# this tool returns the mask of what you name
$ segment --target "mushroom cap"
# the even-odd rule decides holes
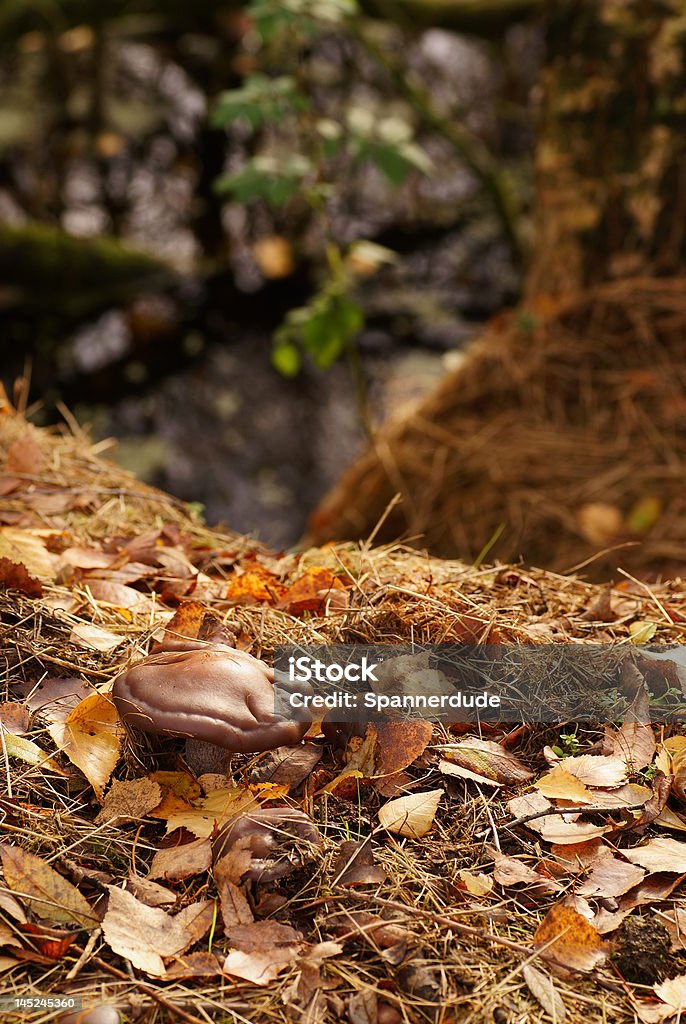
[[[112,692],[114,702],[124,723],[141,731],[161,735],[191,737],[218,745],[232,752],[251,753],[299,742],[311,723],[307,711],[294,709],[288,719],[275,713],[274,671],[250,654],[222,645],[206,646],[194,650],[162,650],[141,660],[116,678]]]

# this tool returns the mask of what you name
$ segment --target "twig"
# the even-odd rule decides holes
[[[132,984],[171,1013],[177,1016],[188,1024],[207,1024],[203,1020],[186,1012],[157,991],[154,987],[131,976],[96,956],[92,958],[92,962],[114,977]]]
[[[613,810],[640,810],[644,807],[645,802],[639,804],[627,805],[620,807],[597,807],[590,805],[586,805],[566,807],[553,807],[549,808],[522,816],[507,824],[504,827],[511,829],[536,819],[552,815],[558,815],[570,813],[608,813]]]

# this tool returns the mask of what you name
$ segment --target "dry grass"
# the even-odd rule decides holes
[[[0,974],[1,993],[68,992],[92,1002],[115,1000],[128,1020],[144,1021],[332,1022],[345,1016],[352,995],[369,992],[399,1012],[398,1020],[511,1024],[550,1021],[522,983],[521,968],[533,955],[531,936],[552,900],[494,897],[478,903],[458,888],[456,870],[489,864],[488,841],[534,864],[541,856],[527,829],[508,830],[509,815],[498,799],[451,779],[433,833],[419,842],[375,832],[380,798],[372,789],[353,802],[307,788],[297,802],[315,816],[326,842],[320,861],[274,886],[288,900],[277,916],[299,928],[311,942],[332,937],[328,922],[334,913],[349,915],[351,925],[343,953],[328,961],[327,973],[336,986],[301,1003],[292,996],[290,974],[265,989],[225,979],[159,982],[137,975],[98,938],[82,959],[78,943],[54,963],[28,962]],[[129,542],[162,527],[179,543],[189,560],[206,575],[192,594],[253,640],[253,649],[268,658],[275,644],[284,641],[394,642],[463,640],[465,631],[510,641],[627,640],[629,618],[641,617],[657,623],[656,640],[686,641],[686,594],[679,579],[652,588],[631,583],[615,592],[616,599],[631,604],[631,613],[607,623],[587,615],[603,594],[601,588],[549,572],[502,567],[476,568],[397,547],[374,548],[348,544],[277,558],[249,539],[208,529],[175,500],[141,484],[101,458],[82,435],[34,433],[47,461],[37,479],[24,479],[24,488],[3,499],[2,516],[17,528],[50,530],[55,549]],[[74,674],[99,685],[111,679],[129,658],[145,651],[159,621],[154,614],[123,616],[89,600],[87,571],[46,584],[42,599],[0,589],[0,639],[2,646],[2,700],[16,695],[15,684]],[[121,882],[133,864],[142,875],[160,841],[159,825],[94,825],[98,806],[89,787],[3,757],[0,761],[6,792],[0,798],[0,836],[46,858],[95,901],[103,895],[103,881]],[[309,564],[338,568],[350,584],[350,607],[296,617],[264,603],[236,606],[224,596],[228,579],[257,563],[270,566],[288,582]],[[607,966],[592,978],[557,980],[571,1024],[630,1021],[627,985]],[[340,839],[369,837],[388,881],[352,890],[337,887],[331,865]],[[353,917],[358,910],[372,911],[406,926],[411,934],[404,951],[380,949]],[[75,622],[96,621],[126,638],[126,643],[110,655],[86,650],[70,641]],[[26,422],[6,407],[0,419],[0,472],[11,444],[28,432]],[[40,492],[84,497],[81,507],[38,513],[26,497]],[[204,875],[186,883],[182,904],[214,894],[211,880]],[[519,754],[537,767],[546,734],[530,732]],[[170,569],[162,587],[159,574],[135,585],[158,594],[175,582]],[[439,779],[430,761],[409,771],[434,787]],[[49,751],[52,743],[37,721],[31,735]],[[251,759],[237,757],[232,765],[237,776],[245,776]],[[329,748],[322,764],[333,772],[340,755]],[[131,760],[125,770],[141,772]]]
[[[494,324],[461,365],[406,417],[381,430],[370,449],[353,464],[311,519],[311,543],[368,536],[395,493],[403,498],[385,521],[378,537],[385,542],[408,536],[438,555],[474,559],[490,543],[492,556],[565,571],[593,557],[589,571],[602,579],[619,565],[640,573],[670,571],[686,562],[686,498],[682,489],[686,456],[686,360],[682,338],[686,329],[686,279],[631,280],[603,286],[553,311],[522,312]],[[594,558],[604,548],[614,549],[604,558]]]

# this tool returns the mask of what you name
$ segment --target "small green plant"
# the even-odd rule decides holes
[[[430,172],[430,161],[414,141],[412,124],[395,108],[374,110],[353,102],[335,119],[317,112],[311,53],[315,42],[335,30],[341,33],[357,15],[356,0],[252,0],[245,9],[253,24],[252,44],[262,69],[248,77],[240,88],[220,94],[211,117],[215,126],[226,127],[238,122],[257,134],[254,154],[238,169],[219,177],[215,187],[220,193],[246,204],[262,201],[275,211],[295,201],[309,209],[322,250],[322,273],[316,291],[308,303],[290,311],[274,336],[273,364],[285,377],[297,375],[306,356],[319,368],[327,368],[347,353],[355,375],[359,376],[355,341],[364,323],[364,313],[356,294],[360,279],[394,257],[392,253],[362,238],[344,247],[334,235],[330,214],[330,202],[337,197],[337,182],[346,177],[345,169],[371,163],[394,187],[404,183],[411,171]],[[279,67],[280,74],[269,75],[267,69]]]
[[[581,747],[576,730],[572,733],[561,733],[559,737],[559,744],[552,747],[553,752],[559,757],[568,757],[577,755]]]

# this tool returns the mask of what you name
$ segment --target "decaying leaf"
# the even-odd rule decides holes
[[[211,926],[214,915],[214,905],[212,901],[205,901],[186,907],[173,917],[160,909],[147,906],[139,901],[131,894],[113,886],[108,886],[109,898],[108,909],[102,923],[103,934],[106,941],[113,951],[130,961],[134,966],[154,976],[161,977],[165,975],[164,958],[172,957],[184,952],[203,937]]]
[[[302,937],[296,930],[289,926],[268,920],[238,926],[230,930],[227,937],[232,948],[223,964],[223,972],[261,986],[268,985],[285,969],[295,962],[302,946]]]
[[[123,734],[117,712],[109,696],[97,693],[93,693],[78,704],[69,714],[65,723],[63,750],[69,758],[83,773],[100,799],[120,756]]]
[[[385,870],[375,864],[372,846],[368,841],[361,841],[347,840],[340,845],[338,854],[332,866],[334,884],[342,886],[352,886],[372,884],[378,884],[386,880],[387,876]]]
[[[116,819],[120,821],[133,820],[140,820],[159,804],[162,796],[162,791],[158,783],[148,777],[124,781],[115,781],[107,794],[101,810],[95,820],[97,824]]]
[[[545,946],[547,956],[552,957],[559,965],[574,971],[588,972],[605,959],[608,949],[588,920],[571,907],[561,904],[556,904],[551,909],[537,929],[534,938],[534,944],[539,948]]]
[[[296,746],[283,746],[267,752],[260,759],[253,769],[250,775],[250,782],[254,784],[267,782],[286,786],[290,789],[295,789],[308,777],[321,758],[322,754],[322,746],[314,743],[304,743]]]
[[[593,867],[589,876],[576,890],[577,895],[596,898],[614,898],[622,895],[640,883],[645,875],[645,871],[637,865],[624,861],[616,856],[601,857]]]
[[[151,880],[160,879],[173,882],[185,879],[209,870],[212,859],[211,843],[209,839],[199,839],[189,843],[160,850],[154,856],[147,878]]]
[[[529,892],[533,891],[541,895],[561,891],[562,887],[556,880],[540,874],[517,858],[506,856],[493,848],[489,848],[489,852],[494,861],[493,880],[505,887],[524,884]]]
[[[167,833],[179,828],[185,828],[198,838],[207,838],[221,825],[240,814],[259,808],[259,799],[247,787],[226,785],[221,789],[217,789],[196,800],[191,804],[177,799],[173,808],[165,809],[164,802],[155,811],[155,816],[167,820]]]
[[[674,839],[665,837],[659,837],[650,840],[642,846],[622,851],[623,856],[633,863],[641,866],[651,873],[656,872],[682,873],[686,872],[686,844]]]
[[[443,795],[443,791],[439,789],[421,793],[414,793],[392,800],[380,808],[378,816],[380,824],[387,830],[400,835],[416,838],[426,835],[432,827],[439,803]]]
[[[546,841],[560,845],[577,844],[603,835],[610,830],[610,826],[599,826],[588,822],[577,820],[579,815],[573,814],[566,815],[555,813],[538,817],[526,822],[526,827],[538,832]],[[531,793],[508,800],[508,807],[517,818],[552,810],[552,804],[540,793]]]
[[[651,763],[656,751],[656,742],[652,728],[645,723],[626,721],[618,728],[608,724],[605,728],[604,749],[605,754],[612,754],[624,760],[628,767],[630,772],[640,771]]]
[[[41,918],[60,924],[76,925],[81,928],[93,928],[97,923],[97,918],[88,903],[75,886],[65,879],[41,858],[16,846],[0,844],[0,854],[5,880],[8,887],[30,903],[31,910]]]
[[[424,752],[432,737],[433,727],[431,723],[421,720],[413,721],[384,721],[376,724],[377,744],[375,758],[375,774],[385,776],[397,773],[413,764]]]
[[[491,784],[496,784],[509,787],[519,785],[530,780],[533,774],[517,757],[498,743],[473,737],[440,748],[443,756],[447,761],[472,773],[482,780],[491,780]]]
[[[84,622],[74,625],[70,637],[71,642],[85,648],[94,650],[104,653],[109,653],[114,650],[124,642],[125,637],[120,636],[91,623]]]
[[[21,529],[8,526],[0,528],[0,557],[7,558],[10,562],[22,564],[31,576],[44,583],[54,581],[57,572],[58,558],[47,550],[45,540],[53,531]]]
[[[43,594],[43,588],[40,580],[30,574],[25,566],[6,557],[0,557],[0,587],[9,590],[17,590],[31,597],[41,598]]]
[[[563,1001],[553,982],[552,978],[531,964],[526,964],[522,969],[522,975],[530,992],[553,1021],[562,1023],[566,1018],[566,1009]]]
[[[612,788],[620,785],[627,780],[627,763],[621,758],[616,756],[584,754],[565,758],[561,764],[566,772],[570,774],[587,786]]]

